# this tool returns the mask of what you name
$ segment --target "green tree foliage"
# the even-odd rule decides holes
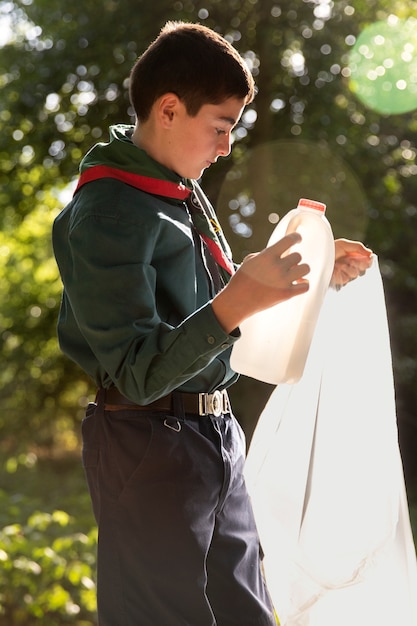
[[[96,607],[94,578],[96,537],[94,531],[87,535],[68,528],[71,523],[69,516],[63,511],[56,510],[51,514],[36,512],[29,516],[25,525],[13,524],[5,526],[0,532],[0,558],[2,562],[2,575],[5,591],[2,602],[3,621],[12,624],[29,624],[39,620],[46,626],[55,626],[63,620],[70,622],[81,617],[88,618],[94,613]]]
[[[59,353],[54,332],[61,287],[50,247],[50,227],[77,173],[80,158],[94,142],[107,139],[107,128],[110,123],[134,121],[127,97],[127,79],[132,63],[168,19],[197,20],[224,33],[245,57],[255,76],[259,93],[236,130],[233,154],[206,174],[204,184],[217,206],[237,259],[265,244],[278,217],[294,206],[301,195],[324,200],[336,235],[359,237],[378,253],[386,288],[391,325],[401,441],[409,486],[417,482],[416,354],[417,350],[416,254],[416,156],[417,114],[383,115],[366,108],[349,88],[349,54],[357,37],[367,25],[392,15],[405,20],[416,13],[415,2],[405,1],[289,0],[190,0],[168,1],[86,0],[80,4],[62,0],[1,1],[2,29],[8,19],[13,33],[1,49],[0,62],[0,298],[0,327],[3,361],[0,377],[1,427],[3,445],[10,451],[30,444],[38,447],[77,446],[75,435],[84,404],[94,392],[90,381]],[[271,388],[242,378],[233,392],[236,411],[249,434]]]
[[[0,626],[30,626],[40,623],[45,626],[56,626],[60,624],[73,624],[77,626],[92,626],[95,622],[95,568],[97,533],[93,524],[89,499],[84,487],[84,479],[81,466],[70,460],[58,462],[38,462],[33,452],[8,459],[0,480]],[[59,508],[64,504],[67,512]]]

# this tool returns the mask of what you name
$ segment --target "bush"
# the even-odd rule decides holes
[[[78,462],[35,463],[33,467],[26,467],[21,463],[16,464],[9,459],[5,464],[9,469],[7,490],[0,490],[0,562],[0,626],[30,626],[41,623],[45,626],[72,624],[76,626],[90,626],[94,624],[96,604],[94,575],[95,571],[97,533],[90,509],[89,499]],[[52,506],[59,500],[72,514]],[[11,474],[10,467],[16,469]],[[26,493],[21,493],[23,485]]]

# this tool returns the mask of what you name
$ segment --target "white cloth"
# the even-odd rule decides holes
[[[338,291],[329,290],[322,309],[303,376],[296,385],[281,385],[274,390],[257,424],[248,453],[246,476],[263,548],[266,580],[282,626],[417,626],[417,566],[398,442],[390,344],[382,282],[376,257],[369,272]]]

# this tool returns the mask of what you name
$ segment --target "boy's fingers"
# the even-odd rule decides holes
[[[309,281],[306,279],[302,278],[292,282],[291,289],[294,295],[295,295],[307,292],[309,289]]]
[[[281,239],[268,248],[267,249],[277,253],[281,256],[285,252],[290,248],[297,243],[301,242],[301,235],[295,232],[290,234],[286,235]]]
[[[293,267],[303,268],[303,271],[310,271],[310,268],[307,263],[301,263],[302,259],[301,255],[297,252],[292,252],[287,255],[279,257],[277,257],[277,261],[283,264],[284,267],[288,270]]]
[[[373,251],[365,246],[361,242],[344,239],[344,238],[335,240],[336,254],[336,258],[347,256],[354,257],[370,258],[373,254]]]
[[[290,265],[287,270],[288,274],[291,278],[292,282],[300,280],[310,272],[310,266],[305,263],[298,264],[298,262]]]

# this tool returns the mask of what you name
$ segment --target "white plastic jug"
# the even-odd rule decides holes
[[[240,326],[241,336],[234,345],[231,356],[231,367],[237,372],[271,384],[296,383],[302,375],[320,310],[333,272],[335,254],[333,233],[325,214],[326,204],[302,198],[299,202],[297,208],[290,211],[279,221],[268,242],[269,247],[287,234],[298,231],[303,240],[290,249],[301,253],[302,261],[309,264],[310,272],[307,276],[310,286],[309,291],[258,313],[245,320]]]

